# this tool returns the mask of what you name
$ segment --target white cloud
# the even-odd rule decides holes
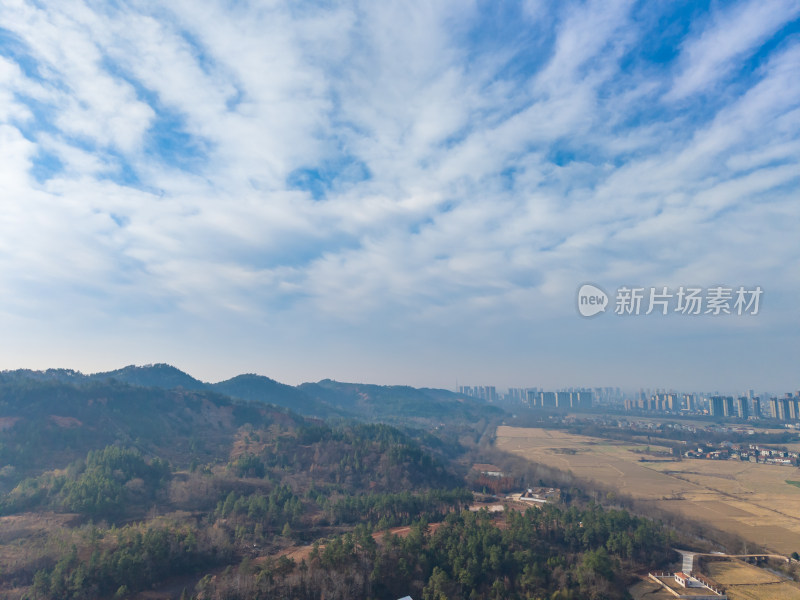
[[[707,27],[684,43],[680,59],[681,68],[667,97],[672,100],[679,100],[696,93],[704,93],[715,89],[721,80],[727,77],[741,59],[749,57],[758,47],[782,26],[796,18],[800,13],[800,3],[795,0],[778,0],[770,2],[755,1],[725,4],[724,8],[713,14]]]
[[[799,245],[782,226],[797,218],[798,45],[791,37],[767,51],[759,67],[737,81],[741,91],[709,96],[694,106],[692,96],[737,76],[738,68],[796,12],[796,3],[784,3],[773,17],[754,4],[740,5],[706,18],[705,30],[692,29],[675,64],[626,67],[648,33],[632,18],[630,2],[578,3],[549,13],[540,3],[521,27],[539,33],[472,47],[486,7],[458,2],[347,3],[316,9],[278,2],[256,8],[219,2],[142,3],[102,8],[76,0],[52,9],[21,1],[9,5],[9,26],[24,48],[0,57],[0,187],[3,191],[0,277],[20,300],[0,299],[5,314],[54,318],[69,301],[73,323],[141,317],[144,329],[241,329],[285,345],[293,337],[290,322],[312,333],[345,322],[357,341],[384,332],[395,341],[406,330],[533,331],[545,341],[560,334],[548,321],[571,315],[570,297],[577,283],[591,279],[651,284],[765,274],[765,284],[784,285]],[[320,170],[318,198],[287,180],[296,169]],[[45,155],[58,159],[38,182],[32,171]],[[679,112],[658,98],[671,85],[670,97],[687,103]],[[733,244],[725,237],[742,228],[747,232]]]

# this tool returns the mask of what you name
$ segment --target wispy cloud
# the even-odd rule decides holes
[[[800,3],[795,0],[780,0],[768,3],[755,1],[738,3],[733,5],[722,5],[709,15],[701,17],[698,21],[698,31],[683,44],[678,62],[679,69],[668,97],[676,101],[692,94],[714,92],[722,81],[726,81],[733,71],[746,70],[746,61],[772,36],[782,27],[800,17]]]
[[[789,224],[799,219],[800,42],[790,31],[800,12],[798,2],[721,4],[688,19],[680,7],[619,2],[529,3],[524,6],[454,2],[234,4],[224,2],[108,3],[75,0],[50,6],[19,0],[4,4],[0,48],[0,279],[6,291],[0,302],[7,335],[65,339],[81,334],[88,349],[77,353],[96,363],[95,344],[108,343],[103,327],[131,340],[132,353],[110,352],[104,368],[135,359],[160,344],[169,349],[162,359],[208,365],[217,345],[234,348],[216,371],[265,370],[254,356],[269,357],[290,379],[326,375],[332,348],[348,338],[351,366],[341,357],[330,363],[344,377],[382,377],[391,372],[380,360],[439,385],[430,353],[448,354],[447,369],[458,369],[458,358],[489,375],[508,372],[470,346],[486,339],[508,339],[506,358],[519,366],[526,356],[566,376],[568,346],[549,356],[542,348],[561,348],[562,335],[604,344],[606,331],[589,334],[574,314],[571,295],[582,281],[616,284],[759,283],[776,291],[772,311],[760,321],[764,338],[795,317],[787,295],[800,290],[796,265],[800,248]],[[715,339],[705,328],[697,333],[698,349]],[[35,344],[23,355],[34,361]]]

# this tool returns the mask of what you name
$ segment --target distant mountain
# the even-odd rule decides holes
[[[362,419],[392,422],[421,422],[440,421],[444,423],[463,421],[475,422],[481,419],[489,419],[497,417],[505,413],[502,409],[446,390],[434,389],[420,389],[407,386],[383,386],[368,384],[343,383],[328,379],[315,383],[305,383],[297,387],[309,396],[327,404],[338,407],[343,410]]]
[[[345,416],[346,412],[317,398],[313,398],[298,388],[280,383],[267,377],[253,374],[243,374],[228,380],[208,385],[209,388],[231,397],[249,401],[264,402],[288,408],[297,413],[309,416],[327,417],[332,416]]]
[[[69,383],[79,385],[84,385],[91,382],[112,380],[130,385],[163,389],[173,389],[180,388],[188,390],[201,390],[209,388],[207,384],[170,365],[161,363],[141,366],[131,365],[113,371],[96,373],[87,375],[71,369],[49,369],[42,371],[37,371],[26,369],[0,372],[0,382],[4,382],[28,380]]]
[[[420,389],[407,386],[384,386],[369,384],[345,383],[326,379],[316,383],[306,383],[294,387],[257,374],[245,374],[214,384],[203,382],[168,364],[154,364],[141,366],[130,365],[117,370],[87,375],[69,369],[49,369],[45,371],[18,370],[0,372],[0,383],[41,382],[60,383],[83,386],[105,382],[145,388],[215,393],[242,400],[269,404],[290,409],[298,414],[320,418],[342,417],[366,421],[382,421],[386,423],[428,425],[432,422],[476,422],[482,419],[491,419],[503,414],[503,410],[479,400],[440,389]]]
[[[27,369],[19,369],[17,370],[0,372],[0,382],[7,383],[29,380],[43,382],[57,382],[81,384],[89,381],[89,377],[78,371],[67,369],[49,369],[42,371],[38,371]]]
[[[94,374],[87,377],[94,380],[108,380],[112,379],[132,385],[147,387],[166,389],[182,388],[188,390],[201,390],[209,388],[207,384],[196,379],[184,372],[170,365],[164,363],[141,366],[130,365],[114,371]]]

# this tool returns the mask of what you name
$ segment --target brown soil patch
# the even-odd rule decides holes
[[[13,427],[20,419],[20,417],[0,417],[0,431],[7,430]]]
[[[49,418],[52,421],[57,425],[62,428],[73,428],[82,426],[84,424],[76,418],[72,417],[67,417],[55,415],[50,415]]]

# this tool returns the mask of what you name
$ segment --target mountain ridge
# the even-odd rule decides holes
[[[140,366],[130,365],[111,371],[86,374],[70,369],[48,369],[41,371],[26,369],[0,371],[0,382],[25,381],[58,382],[81,386],[103,382],[115,382],[136,387],[218,393],[234,399],[273,405],[291,410],[301,415],[322,418],[340,417],[364,420],[401,422],[407,419],[422,420],[440,418],[472,419],[501,415],[504,411],[485,402],[446,390],[434,388],[417,388],[405,385],[387,385],[341,382],[329,379],[292,386],[263,375],[244,373],[216,383],[204,382],[167,363],[155,363]]]

